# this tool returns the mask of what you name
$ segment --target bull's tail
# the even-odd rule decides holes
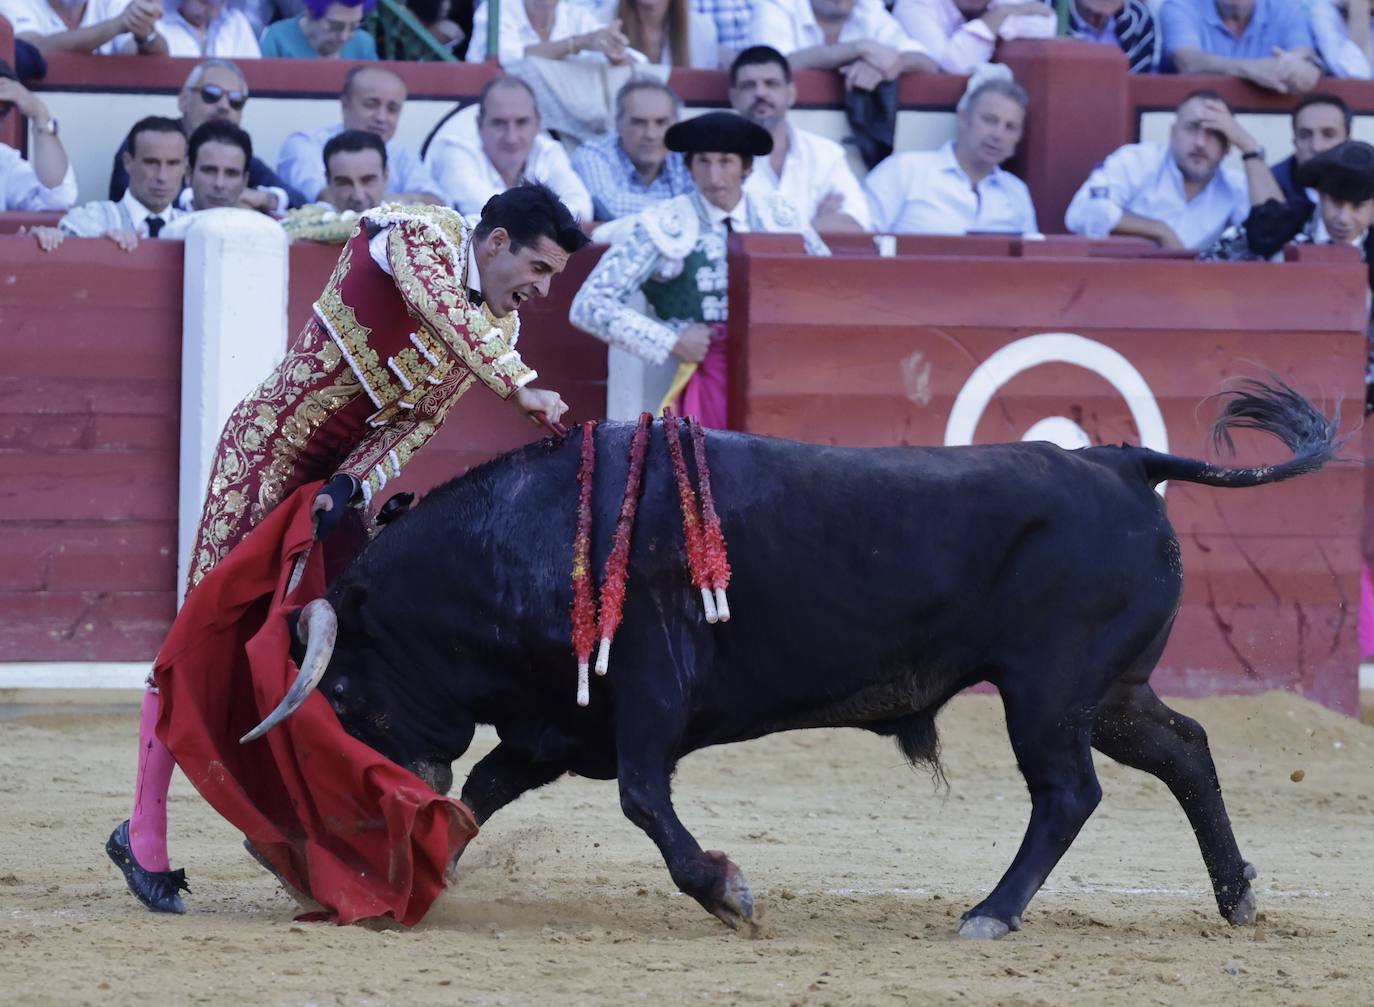
[[[1340,417],[1339,404],[1333,418],[1328,418],[1307,399],[1270,372],[1271,383],[1248,379],[1222,394],[1227,400],[1211,429],[1212,442],[1218,453],[1235,454],[1231,431],[1237,429],[1254,429],[1268,433],[1282,441],[1293,454],[1292,458],[1279,464],[1256,467],[1225,467],[1193,459],[1147,451],[1142,454],[1147,479],[1154,485],[1166,480],[1178,480],[1220,487],[1241,488],[1283,481],[1318,469],[1331,460],[1347,438],[1336,438]]]

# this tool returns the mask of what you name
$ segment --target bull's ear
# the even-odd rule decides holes
[[[365,586],[355,583],[351,583],[344,590],[340,598],[337,608],[341,622],[357,625],[363,607],[367,599],[367,590]]]

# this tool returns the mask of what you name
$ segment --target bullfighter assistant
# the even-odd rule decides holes
[[[587,240],[565,206],[545,187],[525,184],[490,199],[473,230],[455,210],[387,204],[363,214],[309,320],[277,367],[231,414],[218,445],[188,575],[188,592],[282,501],[309,483],[328,480],[312,505],[319,538],[338,525],[348,506],[364,507],[433,435],[457,400],[478,380],[535,420],[556,423],[567,407],[556,392],[531,387],[535,375],[517,352],[518,308],[526,300],[547,295],[551,280]],[[136,897],[153,911],[183,913],[184,872],[169,870],[166,834],[166,799],[175,759],[156,733],[161,710],[158,692],[150,689],[142,706],[136,790],[131,818],[114,829],[106,848]]]

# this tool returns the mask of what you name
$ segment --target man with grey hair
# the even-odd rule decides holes
[[[340,98],[341,120],[331,125],[290,133],[282,144],[278,160],[278,169],[282,176],[312,199],[319,198],[326,186],[323,153],[328,141],[347,130],[360,130],[377,136],[385,145],[391,186],[385,198],[393,202],[444,205],[447,201],[428,168],[420,158],[395,139],[407,93],[405,82],[396,74],[372,62],[353,66],[346,74]]]
[[[213,58],[201,62],[193,68],[178,96],[179,124],[188,138],[205,122],[215,120],[239,126],[249,92],[243,73],[235,63],[227,59]],[[288,184],[264,162],[254,155],[248,165],[248,181],[239,206],[281,217],[290,209],[305,205],[307,198]],[[123,155],[128,146],[127,137],[115,157],[109,184],[109,199],[118,202],[123,197],[129,183]]]
[[[650,78],[636,78],[623,85],[616,97],[616,130],[580,146],[572,157],[573,167],[591,193],[594,219],[603,222],[635,214],[658,202],[693,191],[693,183],[680,153],[668,152],[664,140],[666,132],[679,119],[681,103],[675,92],[666,84]]]
[[[1013,155],[1022,136],[1029,99],[1023,88],[1003,76],[977,82],[976,78],[958,107],[956,138],[937,150],[906,152],[889,156],[868,174],[864,186],[873,209],[875,230],[898,233],[965,234],[970,232],[1035,233],[1039,230],[1030,194],[1025,182],[999,167]]]

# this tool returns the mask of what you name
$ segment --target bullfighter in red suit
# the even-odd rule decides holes
[[[310,506],[318,539],[335,528],[349,506],[365,507],[435,432],[455,402],[478,380],[535,420],[556,424],[567,407],[557,393],[530,386],[535,376],[517,352],[519,304],[547,294],[552,279],[587,239],[563,204],[543,186],[524,185],[490,199],[475,230],[449,208],[385,205],[363,214],[309,320],[275,371],[232,412],[219,442],[189,570],[187,611],[196,600],[192,591],[264,519],[302,487],[325,480]],[[105,849],[124,873],[131,892],[152,911],[181,913],[184,871],[170,871],[166,834],[166,800],[175,757],[159,737],[160,693],[150,688],[142,707],[137,782],[131,818],[116,828]],[[175,625],[154,668],[159,677],[178,629]],[[333,566],[342,532],[324,545]]]

